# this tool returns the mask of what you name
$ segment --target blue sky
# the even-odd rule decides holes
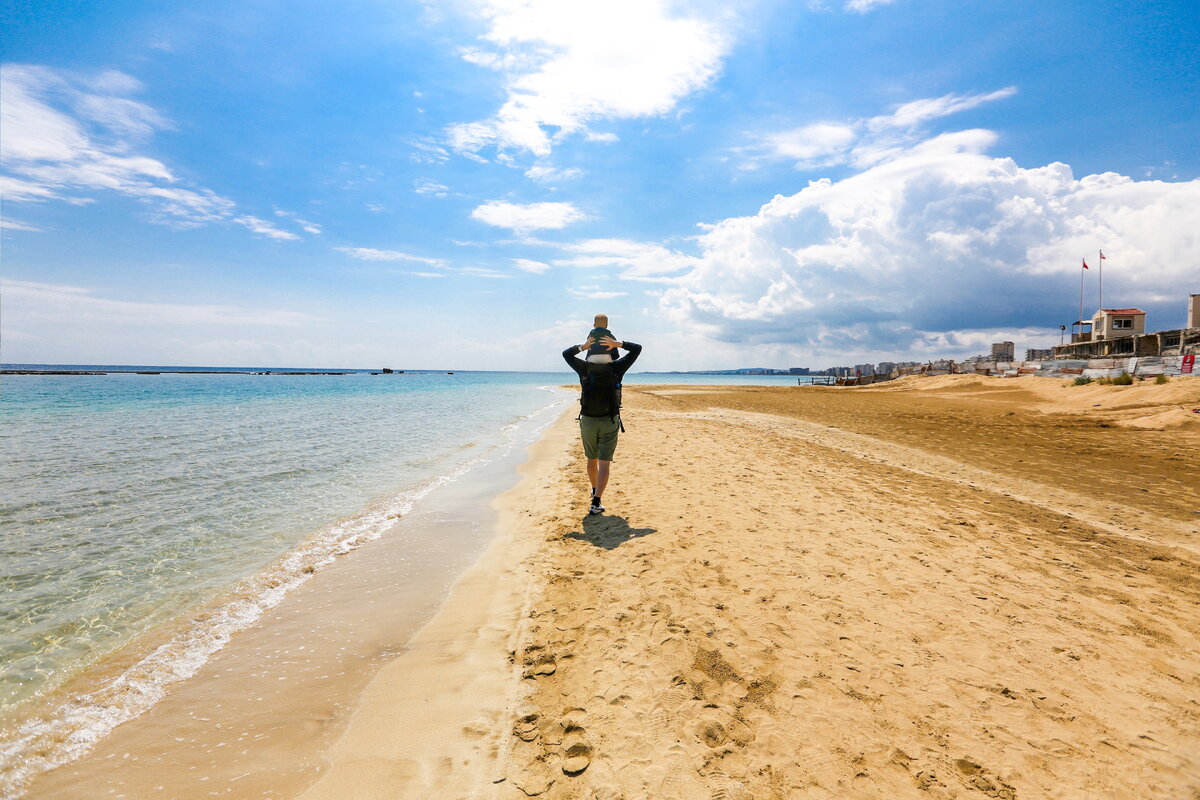
[[[1104,304],[1147,309],[1151,329],[1181,326],[1188,292],[1200,292],[1199,12],[1193,3],[1037,2],[982,3],[858,0],[667,3],[488,0],[449,2],[34,3],[12,0],[4,6],[2,356],[4,362],[557,369],[559,350],[584,336],[596,311],[608,312],[615,334],[645,344],[644,369],[810,366],[975,354],[1006,338],[1022,349],[1058,342],[1058,325],[1077,315],[1081,258],[1089,258],[1086,314],[1097,306],[1096,251],[1105,249]]]

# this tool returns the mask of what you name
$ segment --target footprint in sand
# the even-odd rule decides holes
[[[526,678],[534,678],[548,676],[554,674],[557,669],[557,658],[540,645],[532,645],[525,648],[522,661],[525,667],[521,675]]]
[[[539,733],[538,723],[539,715],[535,713],[531,713],[522,716],[513,724],[513,734],[522,741],[527,742],[532,742],[538,737]]]
[[[587,769],[591,763],[593,755],[593,748],[587,744],[584,738],[585,731],[581,723],[585,712],[581,709],[575,709],[564,718],[562,722],[564,733],[561,745],[563,753],[562,772],[568,776],[577,776]]]
[[[715,748],[725,743],[729,737],[723,726],[718,722],[714,720],[708,720],[698,723],[696,730],[696,735],[698,739],[710,748]]]
[[[969,785],[988,796],[1000,800],[1016,800],[1016,792],[1014,788],[1002,780],[996,775],[980,765],[966,758],[958,758],[954,763]]]

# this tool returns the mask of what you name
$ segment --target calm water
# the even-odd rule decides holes
[[[7,712],[26,699],[54,687],[149,626],[172,617],[273,563],[319,533],[330,553],[372,533],[373,518],[401,513],[431,483],[459,474],[511,440],[506,436],[522,418],[565,398],[543,388],[563,381],[560,375],[461,373],[381,376],[118,375],[96,376],[4,376],[0,406],[0,449],[5,490],[0,501],[0,663],[0,708]]]
[[[27,702],[43,697],[160,623],[195,617],[187,635],[155,652],[155,669],[124,678],[127,697],[107,696],[93,722],[80,723],[81,706],[73,707],[72,736],[97,736],[153,703],[162,687],[144,685],[186,678],[229,638],[333,557],[382,534],[424,494],[447,481],[469,479],[473,470],[528,442],[573,399],[552,387],[574,381],[569,373],[481,373],[323,376],[195,374],[0,377],[0,587],[0,717],[16,718]],[[630,375],[626,383],[795,383],[795,378]],[[0,745],[0,758],[22,758],[20,735]]]

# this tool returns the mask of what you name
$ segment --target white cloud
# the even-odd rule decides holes
[[[574,255],[566,258],[555,259],[552,263],[556,266],[595,268],[613,267],[620,270],[620,277],[631,280],[646,280],[669,281],[681,271],[696,267],[701,263],[699,259],[657,244],[613,238],[587,240],[563,246],[563,250]]]
[[[797,168],[806,169],[844,164],[867,167],[901,154],[929,135],[922,126],[926,123],[1012,96],[1017,92],[1016,87],[1007,87],[990,93],[972,94],[948,94],[940,97],[918,99],[896,106],[891,113],[841,122],[826,121],[759,135],[755,144],[738,150],[744,156],[743,167],[754,169],[772,161],[787,160],[795,162]]]
[[[294,221],[304,232],[314,235],[319,235],[323,233],[322,227],[317,223],[312,222],[302,218],[296,213],[276,208],[275,211],[276,216]]]
[[[166,303],[110,299],[98,296],[93,288],[4,279],[0,284],[4,293],[6,324],[16,331],[32,323],[78,323],[165,324],[173,326],[194,324],[207,325],[302,326],[325,322],[322,318],[299,312],[222,305]]]
[[[470,155],[490,146],[527,151],[542,157],[550,152],[555,141],[576,133],[588,134],[588,125],[596,120],[637,118],[664,114],[674,109],[681,99],[707,85],[716,76],[730,44],[716,11],[705,19],[698,10],[689,15],[674,14],[665,0],[577,0],[476,0],[476,12],[487,24],[481,46],[462,50],[465,60],[504,74],[506,99],[495,115],[485,120],[452,125],[447,132],[451,148]]]
[[[515,258],[511,259],[518,270],[535,274],[541,274],[551,269],[550,265],[543,262],[522,258]]]
[[[39,201],[57,198],[56,192],[49,187],[37,183],[8,176],[0,175],[0,195],[8,202],[20,202]]]
[[[576,178],[582,175],[583,171],[577,168],[569,168],[563,169],[543,164],[536,164],[525,171],[525,176],[537,182],[546,183],[552,183]]]
[[[244,215],[234,219],[235,222],[244,226],[255,233],[279,240],[294,240],[299,239],[299,236],[293,233],[279,229],[267,221],[261,219],[250,215]]]
[[[433,266],[442,266],[446,263],[441,259],[418,256],[399,251],[359,247],[336,247],[333,249],[347,254],[356,259],[370,261],[409,261],[423,263]]]
[[[704,331],[715,340],[750,345],[784,344],[840,362],[839,354],[876,352],[881,354],[977,352],[995,332],[1052,331],[1078,313],[1079,257],[1105,249],[1105,302],[1159,310],[1159,319],[1182,308],[1186,293],[1197,290],[1195,263],[1180,255],[1200,251],[1200,180],[1182,183],[1137,180],[1110,173],[1075,179],[1069,167],[1058,163],[1030,170],[981,152],[995,137],[990,131],[967,131],[939,136],[892,155],[885,161],[841,181],[817,180],[792,196],[777,196],[754,216],[725,219],[699,237],[700,255],[694,266],[660,294],[661,311],[684,329]],[[1085,313],[1096,303],[1095,284],[1089,284]]]
[[[528,204],[515,204],[498,201],[494,201],[478,206],[471,214],[472,218],[492,226],[508,228],[517,231],[524,231],[546,229],[560,229],[574,222],[586,219],[586,215],[572,204],[563,202],[548,202]]]
[[[937,98],[924,98],[901,104],[891,114],[874,117],[867,121],[867,127],[873,131],[895,128],[912,128],[924,122],[943,117],[1015,95],[1018,89],[1011,86],[990,93],[965,95],[948,94]]]
[[[9,217],[0,218],[0,229],[9,230],[14,230],[30,232],[43,232],[43,229],[31,224]]]
[[[598,286],[583,286],[578,289],[568,288],[567,292],[576,297],[596,300],[613,299],[627,295],[627,292],[606,290]]]
[[[858,135],[854,126],[845,124],[825,123],[817,123],[790,130],[769,134],[763,137],[763,142],[771,155],[777,158],[793,159],[799,162],[808,163],[818,162],[831,156],[844,153]]]
[[[156,132],[170,127],[170,123],[151,107],[127,96],[141,91],[141,84],[130,76],[112,70],[89,77],[39,66],[7,64],[0,67],[0,128],[0,158],[9,174],[0,177],[7,202],[63,201],[76,204],[92,202],[92,192],[114,192],[136,198],[151,207],[151,221],[186,227],[221,222],[241,224],[261,235],[283,240],[296,237],[252,216],[236,212],[236,203],[207,189],[183,187],[170,168],[161,161],[137,152]]]
[[[445,197],[449,191],[449,187],[429,179],[422,179],[415,181],[414,190],[417,194]]]
[[[878,7],[892,3],[895,0],[846,0],[844,7],[846,10],[858,13],[865,13]]]
[[[459,273],[474,277],[489,279],[512,279],[514,275],[494,269],[479,267],[461,267],[454,270]]]

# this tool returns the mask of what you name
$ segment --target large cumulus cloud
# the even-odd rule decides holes
[[[1150,327],[1162,327],[1182,316],[1186,293],[1200,291],[1200,182],[1139,181],[1112,173],[1075,178],[1069,166],[1059,163],[1028,169],[985,153],[996,137],[987,130],[941,134],[865,171],[839,181],[819,180],[791,196],[776,196],[753,216],[730,218],[708,228],[699,240],[701,255],[695,267],[659,296],[662,310],[680,324],[703,330],[716,341],[747,344],[791,344],[812,352],[873,352],[901,354],[972,345],[1004,331],[1042,331],[1044,339],[1078,312],[1080,259],[1105,249],[1104,305],[1138,305],[1150,311]],[[1085,314],[1096,309],[1096,264],[1091,264]]]

